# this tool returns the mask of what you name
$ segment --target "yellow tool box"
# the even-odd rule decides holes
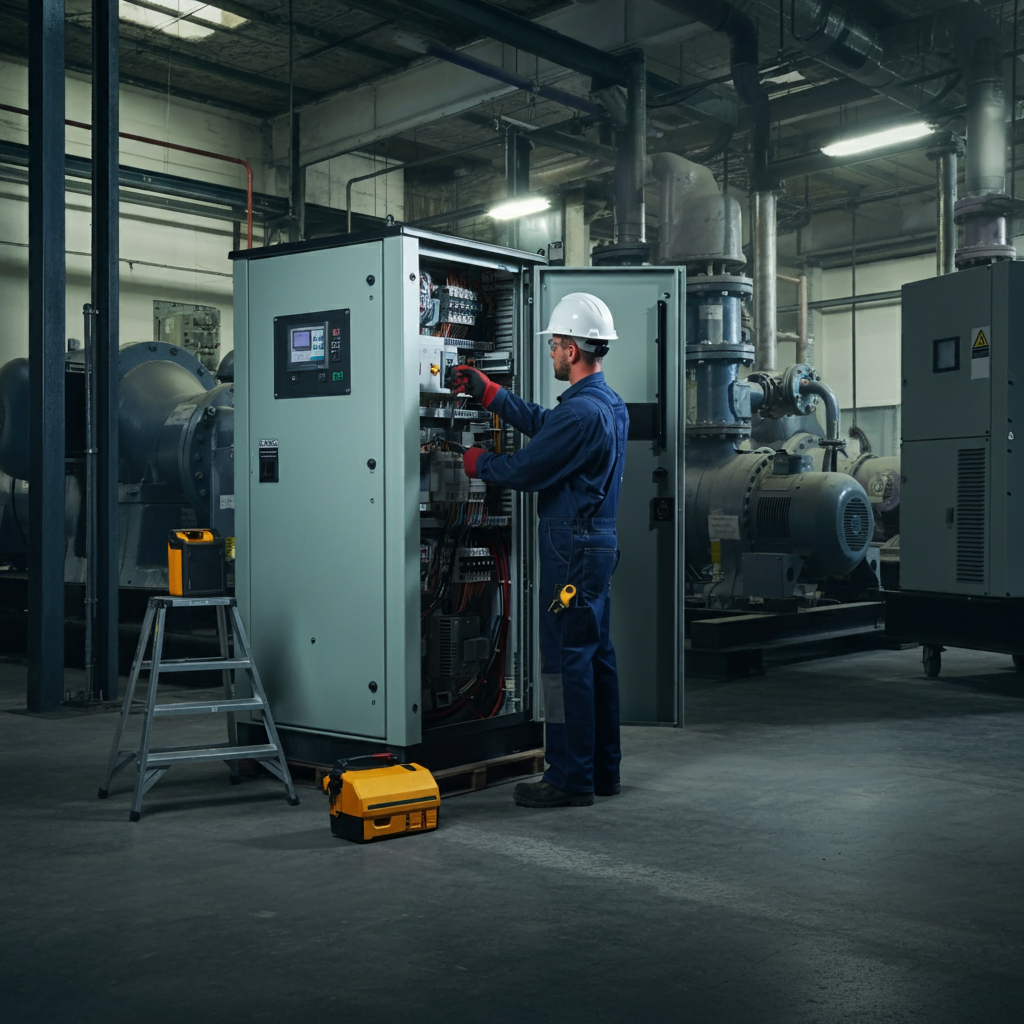
[[[224,594],[226,587],[225,539],[216,530],[198,529],[181,529],[170,531],[168,545],[169,591],[172,596],[194,596]]]
[[[440,802],[439,788],[431,773],[419,764],[402,764],[395,755],[386,752],[340,760],[322,781],[324,791],[330,799],[330,819],[332,834],[356,842],[367,842],[408,833],[429,831],[437,828]]]

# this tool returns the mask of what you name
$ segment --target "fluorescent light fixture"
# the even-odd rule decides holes
[[[866,135],[838,141],[822,148],[821,152],[826,155],[835,157],[849,155],[913,140],[931,134],[932,128],[924,122],[915,122]]]
[[[526,197],[510,199],[499,204],[489,210],[487,215],[498,220],[511,220],[548,209],[551,205],[549,200],[542,197],[528,196]]]
[[[158,3],[143,7],[126,0],[119,0],[119,15],[121,19],[163,32],[181,39],[196,40],[212,35],[216,29],[233,29],[245,23],[247,19],[231,14],[215,6],[196,0],[162,0]],[[185,20],[185,15],[200,20],[210,26],[196,24],[193,20]]]

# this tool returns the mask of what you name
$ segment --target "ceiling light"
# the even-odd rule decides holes
[[[820,152],[828,156],[844,156],[914,140],[931,134],[932,130],[926,122],[916,122],[853,138],[842,140],[823,147]]]
[[[119,0],[119,18],[183,39],[196,40],[212,35],[216,29],[233,29],[246,23],[246,19],[227,12],[215,6],[195,0],[162,0],[158,3],[142,7],[127,0]],[[185,20],[186,16],[206,23],[209,27],[197,24],[191,20]]]
[[[498,220],[510,220],[548,209],[551,205],[548,199],[535,196],[527,196],[507,200],[490,209],[487,215]]]

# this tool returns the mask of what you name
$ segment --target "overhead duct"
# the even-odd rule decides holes
[[[724,33],[730,40],[730,62],[733,85],[740,100],[753,109],[753,152],[751,172],[752,187],[756,190],[771,187],[764,177],[768,162],[770,115],[768,95],[760,80],[759,66],[760,62],[757,27],[751,18],[723,0],[657,0],[661,5],[696,19],[714,31]]]
[[[955,217],[962,230],[955,262],[959,268],[1015,257],[1015,250],[1007,241],[1006,216],[1013,202],[1005,193],[1006,155],[1006,109],[1003,82],[1002,42],[999,27],[976,3],[960,2],[881,31],[853,13],[852,4],[827,0],[794,0],[791,9],[791,32],[800,46],[819,61],[922,113],[933,97],[916,94],[903,85],[884,61],[895,56],[916,56],[933,53],[949,55],[956,60],[965,82],[967,106],[966,196],[957,202]]]
[[[724,263],[733,268],[743,267],[745,260],[742,250],[742,210],[736,200],[721,193],[710,169],[676,154],[661,153],[648,160],[652,175],[661,186],[659,263],[670,265],[687,262]]]
[[[1006,194],[1006,100],[1003,77],[1003,49],[999,25],[974,3],[956,3],[888,30],[883,37],[886,46],[894,53],[938,53],[954,57],[963,75],[966,93],[967,142],[965,160],[965,196],[955,203],[955,219],[962,230],[955,261],[958,268],[1015,258],[1015,248],[1008,243],[1006,216],[1013,202]]]

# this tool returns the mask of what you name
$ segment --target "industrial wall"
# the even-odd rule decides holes
[[[856,314],[857,358],[857,408],[901,405],[901,305],[897,300],[890,303],[858,307]],[[852,408],[854,399],[852,365],[852,315],[849,306],[835,311],[819,311],[813,318],[816,330],[815,359],[817,369],[836,393],[843,408]],[[900,290],[903,284],[936,276],[935,256],[930,254],[913,258],[867,264],[858,267],[856,273],[856,293],[863,294]],[[813,282],[812,299],[842,298],[852,295],[852,276],[849,267],[821,271]]]
[[[221,310],[224,351],[231,347],[231,266],[227,256],[232,244],[232,223],[125,203],[120,217],[121,299],[120,335],[122,343],[151,338],[154,298],[215,305]],[[253,165],[255,190],[275,192],[270,186],[269,150],[262,122],[207,106],[121,86],[121,131],[247,159]],[[5,311],[0,326],[0,363],[27,352],[28,312],[27,307],[28,211],[26,186],[0,181],[0,307]],[[91,217],[88,195],[66,193],[67,303],[67,335],[82,337],[82,305],[90,300]],[[245,172],[241,166],[121,139],[121,160],[124,164],[240,188],[245,188]],[[91,123],[91,87],[87,77],[69,73],[66,80],[66,118]],[[10,61],[0,62],[0,93],[11,106],[27,107],[27,66]],[[0,110],[0,138],[27,145],[27,118]],[[66,127],[67,153],[89,158],[92,135],[83,129]]]
[[[214,305],[221,310],[221,354],[232,348],[232,268],[228,256],[233,240],[233,223],[127,203],[122,199],[120,226],[121,284],[120,335],[122,344],[152,337],[153,299]],[[279,195],[287,194],[286,172],[272,166],[269,128],[260,119],[123,85],[120,91],[121,131],[248,160],[253,167],[255,191]],[[0,364],[28,352],[28,210],[26,185],[0,180]],[[91,297],[90,271],[91,227],[89,196],[68,192],[66,196],[67,300],[67,336],[82,337],[82,307]],[[238,165],[121,139],[121,164],[244,189],[246,171]],[[344,209],[346,180],[384,165],[361,154],[349,154],[307,170],[307,201]],[[402,219],[403,172],[397,172],[357,184],[352,192],[354,211]],[[6,58],[0,61],[0,95],[8,105],[28,108],[27,66]],[[66,118],[91,123],[91,89],[88,77],[69,72],[66,79]],[[28,145],[28,122],[24,116],[0,110],[0,139]],[[67,154],[90,158],[91,135],[87,130],[66,127]],[[255,223],[254,245],[263,243],[262,224]]]

